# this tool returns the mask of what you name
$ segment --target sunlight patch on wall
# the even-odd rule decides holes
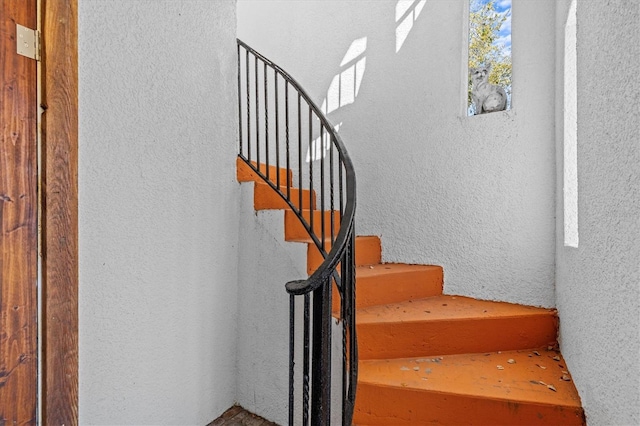
[[[354,102],[359,92],[366,66],[366,58],[365,53],[367,46],[367,36],[353,41],[342,60],[340,66],[343,70],[334,76],[321,107],[322,111],[326,114],[333,112],[339,108]]]
[[[396,29],[396,54],[401,49],[409,34],[412,28],[414,23],[417,19],[422,11],[425,4],[426,4],[426,0],[398,0],[395,11]]]
[[[310,148],[307,152],[306,159],[307,164],[311,161],[316,161],[326,157],[327,153],[331,148],[331,142],[328,135],[323,132],[323,136],[319,136],[311,142]],[[335,126],[334,125],[334,130],[338,132],[342,122]]]
[[[340,63],[340,71],[333,77],[326,95],[321,105],[321,111],[327,115],[347,105],[354,103],[360,90],[366,67],[366,61],[367,37],[362,37],[357,39],[352,42]],[[330,148],[331,144],[326,133],[321,135],[318,129],[318,136],[311,141],[306,157],[306,162],[315,161],[325,158],[327,152]],[[340,123],[333,128],[338,131],[342,123]]]
[[[565,28],[564,69],[564,151],[563,184],[564,218],[564,246],[578,247],[579,240],[578,221],[578,188],[577,165],[577,63],[576,12],[576,0],[572,0]]]

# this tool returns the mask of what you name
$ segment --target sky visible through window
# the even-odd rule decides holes
[[[505,16],[506,20],[503,22],[498,35],[499,39],[495,40],[494,44],[500,47],[504,55],[511,56],[511,12],[512,0],[493,0],[494,10],[501,15]],[[471,0],[471,12],[479,11],[478,10],[491,1],[492,0]]]
[[[469,71],[478,67],[490,66],[489,83],[500,87],[506,97],[506,105],[503,109],[510,109],[511,105],[511,12],[512,0],[470,0],[469,31]],[[468,115],[476,115],[476,106],[472,100],[472,82],[470,77],[469,83],[468,102]]]

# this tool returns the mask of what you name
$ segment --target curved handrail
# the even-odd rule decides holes
[[[324,259],[308,279],[289,281],[285,286],[290,299],[289,328],[289,425],[294,423],[294,405],[296,318],[295,298],[299,296],[304,308],[302,334],[303,339],[302,382],[302,424],[322,425],[331,423],[332,345],[332,285],[338,287],[342,334],[342,425],[350,425],[353,417],[357,381],[358,353],[355,320],[355,239],[356,183],[355,170],[343,142],[333,126],[304,89],[288,72],[238,39],[238,83],[239,157],[267,184],[283,199],[301,223],[309,237]],[[302,168],[303,139],[309,142],[307,158],[308,170]],[[297,157],[291,157],[291,135],[297,135]],[[279,101],[279,81],[284,81],[284,107]],[[297,162],[298,187],[293,187],[293,170]],[[320,231],[316,231],[314,215],[320,211]],[[271,158],[275,158],[275,180],[270,176]],[[284,139],[279,131],[283,111],[285,128]],[[289,88],[293,89],[293,98],[298,107],[290,108],[291,98]],[[319,125],[319,137],[314,139],[314,124]],[[285,168],[280,168],[283,143]],[[302,100],[308,113],[308,117],[302,116]],[[339,209],[334,209],[337,185]],[[297,129],[290,129],[290,121],[297,123]],[[243,126],[243,112],[246,112],[246,130]],[[316,198],[319,194],[320,209],[316,209]],[[291,121],[290,109],[298,113]],[[330,251],[324,250],[327,240],[331,245]],[[303,122],[308,132],[304,137],[302,130]],[[307,208],[303,200],[303,193],[308,197]],[[270,117],[269,108],[273,106],[275,110]],[[333,173],[337,162],[338,177]],[[327,173],[329,177],[328,189],[325,184]],[[330,210],[325,210],[327,197]],[[282,179],[281,171],[286,171],[286,177]],[[334,221],[337,213],[339,224]],[[241,53],[244,48],[244,63]],[[303,176],[308,180],[303,185]],[[331,213],[328,220],[325,213]],[[281,185],[286,178],[286,186]],[[296,190],[297,198],[292,197]]]
[[[289,387],[289,425],[294,424],[295,340],[295,298],[303,295],[304,316],[303,320],[302,405],[303,424],[308,424],[310,414],[313,425],[329,424],[331,420],[332,283],[336,285],[340,298],[340,313],[342,332],[342,425],[351,425],[354,410],[357,376],[357,345],[355,321],[355,234],[356,180],[354,167],[342,140],[327,118],[297,81],[279,66],[240,40],[237,40],[238,47],[239,157],[267,184],[283,199],[301,223],[309,237],[324,259],[308,279],[291,281],[284,285],[290,298]],[[297,158],[290,155],[289,87],[297,101],[297,121]],[[284,80],[285,137],[283,141],[279,132],[280,114],[278,82]],[[302,170],[302,141],[307,138],[309,144],[307,158],[308,170]],[[280,142],[285,144],[285,167],[281,168]],[[275,157],[275,179],[271,178],[269,160]],[[335,186],[337,179],[339,210],[334,209]],[[246,138],[243,138],[243,104],[246,109]],[[314,225],[314,215],[320,211],[320,232]],[[293,186],[293,172],[297,161],[298,187]],[[313,138],[314,123],[319,123],[319,138]],[[319,174],[319,181],[314,182],[314,162],[319,161],[315,174]],[[308,119],[302,115],[302,100],[308,110]],[[286,186],[282,186],[281,170],[286,172]],[[302,136],[302,124],[308,125],[308,135]],[[304,190],[309,198],[306,210],[303,199]],[[334,226],[336,212],[339,219],[337,235]],[[241,55],[242,48],[245,54],[244,76]],[[336,152],[338,175],[336,180],[334,171]],[[329,187],[324,186],[328,167]],[[315,207],[319,189],[320,209]],[[330,209],[325,211],[325,202],[329,197]],[[270,106],[275,106],[275,114],[269,115]],[[330,251],[324,250],[327,240],[331,245]],[[255,150],[255,164],[253,160],[252,146]],[[325,213],[330,213],[330,219],[326,219]],[[264,68],[259,73],[259,63]],[[297,200],[292,196],[297,191]],[[303,176],[308,180],[303,184]]]
[[[325,258],[323,262],[310,277],[304,280],[294,280],[287,283],[285,287],[289,294],[302,295],[316,290],[332,275],[345,251],[347,244],[354,228],[356,201],[356,183],[355,170],[341,138],[335,131],[333,126],[304,89],[293,77],[279,66],[249,46],[238,38],[237,43],[274,69],[294,87],[302,96],[325,127],[342,158],[346,173],[346,203],[344,213],[342,217],[340,229],[331,249]],[[318,249],[324,252],[318,239],[311,229],[307,228]]]

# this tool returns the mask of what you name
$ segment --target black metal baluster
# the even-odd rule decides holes
[[[242,123],[242,101],[241,86],[242,88],[241,79],[241,47],[238,43],[237,48],[237,52],[238,58],[237,62],[238,84],[238,116],[239,122],[238,120],[239,138],[239,152],[240,156],[243,156],[243,146]]]
[[[289,118],[289,98],[288,89],[289,83],[285,79],[285,118],[286,152],[286,158],[287,180],[287,200],[291,200],[291,196],[290,192],[292,184],[290,174],[291,176],[290,155],[290,141]]]
[[[246,52],[245,70],[246,74],[246,95],[247,117],[247,159],[251,162],[251,128],[250,119],[251,121],[250,112],[250,87],[249,54],[249,50],[245,50]]]
[[[339,179],[338,177],[339,185],[339,190],[340,212],[339,217],[341,220],[341,227],[342,225],[342,220],[344,212],[343,191],[343,175],[342,168],[344,164],[344,161],[340,152],[339,155],[339,162],[338,160],[339,168],[338,166],[339,173]]]
[[[350,367],[349,390],[348,400],[349,402],[349,416],[347,424],[350,424],[352,420],[357,386],[358,366],[358,351],[356,329],[356,296],[355,259],[355,224],[353,224],[347,251],[349,258],[348,271],[347,275],[349,280],[348,286],[349,290],[349,302],[348,309],[350,332],[349,336],[350,338]]]
[[[334,199],[334,144],[333,137],[329,134],[330,142],[330,201],[330,205],[331,229],[331,244],[335,243],[335,222]]]
[[[313,355],[312,384],[312,396],[314,403],[311,408],[312,412],[312,422],[314,426],[322,426],[330,424],[331,364],[331,323],[330,319],[331,313],[331,288],[329,279],[327,279],[319,289],[313,291],[313,342],[312,351]]]
[[[264,88],[264,98],[265,120],[265,149],[266,177],[268,182],[270,175],[269,158],[269,130],[268,125],[269,121],[268,116],[268,105],[269,101],[268,94],[268,78],[267,65],[265,61],[263,70]]]
[[[303,425],[307,426],[309,423],[309,402],[310,398],[309,394],[310,390],[310,347],[310,296],[307,292],[304,296],[304,321],[303,328],[304,326],[303,339]]]
[[[254,55],[255,75],[255,104],[256,126],[256,163],[258,172],[260,172],[261,167],[260,156],[260,152],[259,123],[259,90],[258,67],[258,58]]]
[[[295,296],[291,293],[290,300],[289,343],[289,415],[288,420],[290,426],[293,426],[294,418],[294,407],[295,399],[294,395],[295,361],[294,357],[295,355]]]
[[[302,202],[303,198],[302,191],[303,187],[302,182],[302,134],[301,111],[301,95],[298,91],[298,176],[299,183],[298,187],[299,197],[298,211],[302,212]]]
[[[347,405],[347,392],[348,388],[347,385],[349,364],[347,358],[347,328],[348,324],[347,317],[347,307],[345,301],[346,292],[345,275],[346,270],[343,265],[342,271],[340,291],[341,303],[340,315],[342,320],[342,424],[344,425],[348,424],[346,420],[347,414],[346,403]],[[346,266],[346,253],[342,257],[341,264]]]
[[[274,68],[274,79],[275,107],[275,138],[276,160],[276,186],[280,189],[280,163],[279,156],[280,158],[279,137],[279,115],[278,92],[278,72]]]
[[[314,189],[313,180],[313,167],[314,153],[312,147],[313,143],[312,138],[312,131],[313,127],[312,116],[312,110],[310,105],[308,105],[309,133],[308,138],[309,166],[309,179],[310,201],[312,201],[313,189]],[[314,223],[314,213],[313,204],[311,203],[309,207],[309,223],[310,229],[312,234],[315,234]]]
[[[321,123],[320,130],[320,138],[319,140],[321,145],[320,164],[320,201],[321,223],[321,246],[323,251],[325,251],[325,205],[324,200],[325,196],[324,167],[325,167],[324,156],[325,151],[324,150],[325,140],[324,127]]]

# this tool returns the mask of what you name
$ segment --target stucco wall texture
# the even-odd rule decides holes
[[[640,36],[638,32],[640,20],[640,0],[595,2],[577,0],[578,200],[579,247],[564,247],[562,236],[562,222],[558,221],[557,262],[557,304],[560,314],[561,349],[580,393],[589,425],[640,425],[640,125],[638,119],[640,108]],[[558,218],[563,218],[561,190],[558,190]],[[567,5],[559,5],[560,19],[566,18]],[[559,157],[558,168],[559,182],[562,182],[562,161]]]
[[[466,118],[467,63],[466,21],[468,2],[464,0],[433,0],[414,2],[407,13],[399,1],[263,1],[239,0],[238,5],[238,37],[279,64],[302,84],[318,105],[325,104],[330,121],[341,126],[339,130],[354,163],[358,178],[358,202],[357,233],[382,236],[384,262],[441,264],[445,271],[445,292],[543,306],[554,306],[555,218],[555,32],[555,1],[513,1],[513,110]],[[343,81],[339,94],[336,88],[336,75]]]
[[[235,402],[236,377],[237,261],[239,193],[235,176],[237,127],[236,46],[235,41],[236,1],[114,1],[84,0],[79,3],[79,33],[80,145],[79,149],[80,311],[80,367],[79,422],[84,425],[207,424]]]

